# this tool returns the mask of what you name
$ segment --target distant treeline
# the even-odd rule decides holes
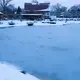
[[[51,9],[51,15],[54,15],[58,17],[71,18],[80,18],[80,4],[71,6],[69,9],[67,7],[63,6],[62,5],[58,3],[58,4],[52,6]]]

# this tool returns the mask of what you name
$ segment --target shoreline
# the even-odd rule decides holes
[[[15,27],[22,27],[20,26],[25,27],[26,26],[27,28],[27,25],[28,27],[27,22],[31,22],[27,20],[19,21],[21,20],[9,20],[5,21],[7,20],[2,20],[1,22],[0,20],[1,25],[0,23],[0,29],[2,26],[2,28]],[[31,21],[35,23],[34,24],[33,26],[54,26],[61,25],[74,24],[80,24],[80,21],[67,21],[65,24],[65,21],[54,21],[57,23],[55,24],[46,23],[48,22],[46,20],[45,23],[42,23],[42,21],[35,21],[37,22],[33,21]],[[10,25],[7,23],[11,22],[11,21],[15,23],[15,25]]]

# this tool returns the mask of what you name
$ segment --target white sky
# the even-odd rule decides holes
[[[51,2],[51,4],[54,4],[59,3],[65,6],[69,7],[75,4],[80,4],[80,0],[37,0],[40,2]],[[24,2],[31,2],[33,0],[13,0],[11,3],[15,5],[17,8],[17,6],[21,6],[23,9],[24,5]]]

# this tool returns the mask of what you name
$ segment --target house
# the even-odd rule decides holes
[[[24,13],[22,14],[23,18],[28,19],[34,20],[35,19],[39,20],[45,18],[46,16],[46,19],[49,15],[49,10],[48,10],[50,3],[40,3],[36,0],[33,0],[32,3],[25,3],[24,6]]]

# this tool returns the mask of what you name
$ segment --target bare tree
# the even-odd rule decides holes
[[[80,18],[80,4],[76,5],[71,6],[69,10],[68,11],[71,15],[71,17],[75,17]]]
[[[62,4],[57,3],[57,4],[52,6],[51,10],[55,16],[60,17],[60,15],[65,14],[63,13],[67,11],[67,7],[60,5]]]
[[[0,5],[2,8],[4,13],[5,13],[5,9],[7,6],[12,0],[0,0]]]

